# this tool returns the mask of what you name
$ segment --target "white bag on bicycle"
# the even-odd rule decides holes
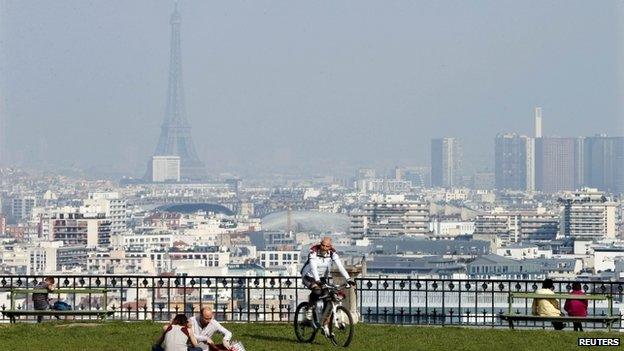
[[[341,324],[345,324],[348,322],[348,318],[345,313],[341,311],[337,311],[335,318],[337,323]]]

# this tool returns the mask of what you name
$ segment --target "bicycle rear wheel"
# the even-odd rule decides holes
[[[348,347],[352,340],[354,333],[354,326],[353,319],[351,314],[346,308],[342,306],[338,306],[335,313],[330,320],[331,321],[329,327],[331,335],[331,341],[335,346]]]
[[[309,302],[301,302],[297,307],[295,313],[294,320],[294,324],[295,334],[299,342],[311,342],[314,340],[317,330],[313,322],[316,318],[316,314],[313,308],[312,311],[312,320],[307,318]]]

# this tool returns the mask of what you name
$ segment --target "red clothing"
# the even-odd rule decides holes
[[[586,317],[587,315],[588,304],[588,300],[578,300],[570,299],[565,301],[564,309],[568,314],[569,316],[578,317]],[[582,290],[574,290],[569,294],[576,295],[586,295]]]

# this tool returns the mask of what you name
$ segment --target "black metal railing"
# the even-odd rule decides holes
[[[308,290],[302,285],[300,277],[236,276],[188,276],[64,275],[55,277],[57,287],[76,289],[76,294],[49,294],[52,299],[61,298],[75,309],[84,310],[106,309],[114,312],[110,318],[123,321],[146,320],[166,321],[175,313],[196,314],[202,306],[210,306],[216,311],[218,319],[226,321],[267,322],[284,322],[292,320],[294,311],[298,303],[307,300]],[[371,323],[449,325],[487,327],[508,327],[497,315],[508,311],[508,296],[510,292],[534,292],[540,285],[541,281],[525,280],[379,278],[358,278],[356,292],[357,298],[354,305],[362,322]],[[608,294],[614,298],[614,314],[620,315],[620,321],[614,325],[614,329],[620,329],[622,320],[619,307],[623,301],[624,282],[588,282],[582,282],[583,289],[588,293]],[[13,276],[0,276],[0,311],[10,309],[9,292],[11,288],[33,288],[42,280],[42,276]],[[609,309],[606,301],[590,301],[588,315],[605,315]],[[513,305],[513,313],[531,313],[531,305],[529,300],[516,300]],[[28,310],[33,308],[31,297],[23,295],[16,299],[14,308]],[[566,292],[570,290],[572,281],[555,281],[555,292]],[[104,289],[108,290],[106,304],[102,295],[79,293],[81,289]],[[548,323],[528,322],[517,326],[531,328],[550,328]],[[587,323],[586,328],[601,329],[605,327],[598,323]],[[0,321],[8,321],[3,315]]]
[[[467,279],[403,279],[363,278],[358,281],[358,309],[364,322],[374,323],[448,325],[486,327],[507,327],[508,323],[501,320],[498,315],[509,311],[509,292],[533,292],[541,286],[541,281],[529,280]],[[624,282],[589,282],[581,282],[585,293],[604,294],[611,295],[614,302],[614,312],[621,320],[614,325],[614,329],[620,329],[622,318],[619,308],[623,298]],[[594,301],[589,302],[588,315],[593,316],[606,315],[608,311],[608,301]],[[511,313],[531,314],[532,305],[531,300],[514,300]],[[555,281],[555,293],[565,293],[571,290],[572,281]],[[542,328],[551,328],[550,324],[541,322],[519,322],[515,327]],[[605,326],[598,323],[586,323],[588,329],[603,329]]]

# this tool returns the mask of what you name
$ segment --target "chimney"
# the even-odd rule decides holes
[[[541,138],[542,136],[542,111],[541,107],[536,107],[535,110],[534,114],[535,122],[534,120],[535,126],[535,138]]]

